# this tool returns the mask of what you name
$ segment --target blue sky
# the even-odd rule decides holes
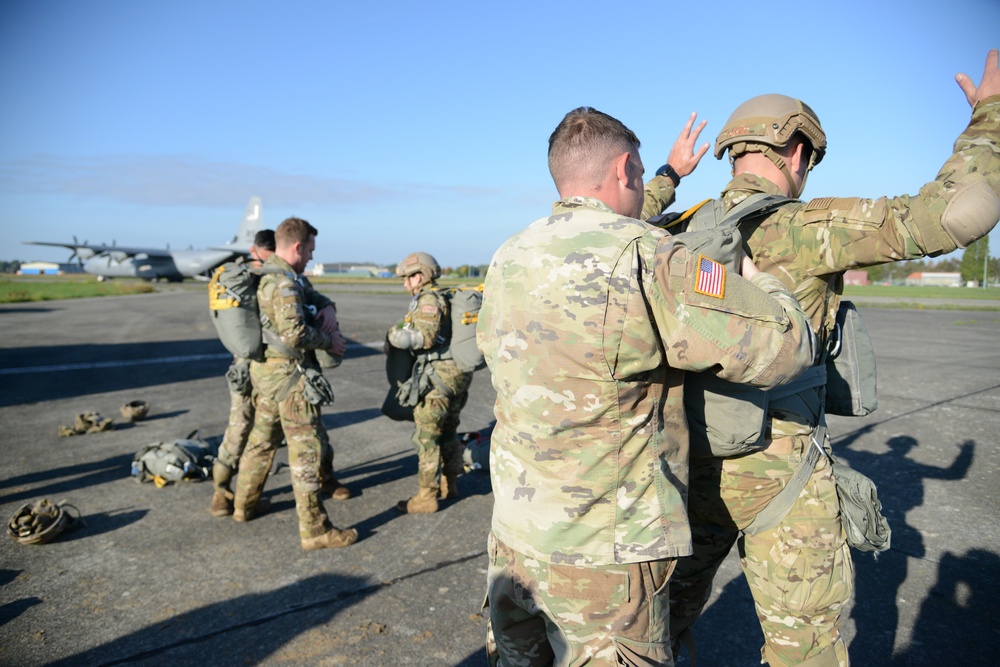
[[[315,258],[320,261],[361,260],[394,263],[415,249],[433,253],[444,266],[486,262],[503,239],[549,211],[556,194],[546,168],[546,139],[567,110],[588,104],[619,118],[639,134],[648,175],[660,165],[690,112],[710,121],[702,138],[711,142],[734,107],[751,96],[774,91],[802,98],[817,111],[830,139],[827,156],[810,177],[806,196],[871,196],[912,194],[935,176],[971,113],[953,75],[963,71],[979,82],[988,48],[1000,47],[1000,2],[993,0],[838,2],[699,3],[643,2],[382,2],[256,1],[8,0],[0,4],[0,259],[65,261],[69,251],[21,245],[22,241],[84,241],[175,248],[216,246],[232,237],[250,195],[261,195],[267,226],[295,214],[319,227]],[[728,165],[709,156],[681,186],[678,208],[717,195],[728,179]],[[1000,240],[992,238],[991,255],[1000,255]]]

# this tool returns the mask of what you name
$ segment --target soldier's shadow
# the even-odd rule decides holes
[[[892,531],[891,549],[876,556],[853,550],[855,569],[855,589],[862,598],[855,601],[851,614],[855,623],[856,633],[850,645],[850,654],[872,665],[888,665],[892,663],[893,650],[899,628],[898,591],[907,578],[910,558],[925,558],[926,552],[922,534],[907,523],[906,516],[909,511],[924,505],[924,479],[956,481],[966,477],[973,461],[975,442],[967,441],[962,444],[952,464],[946,468],[924,464],[908,458],[910,452],[919,442],[910,435],[895,436],[886,440],[889,452],[879,454],[847,448],[862,432],[837,442],[835,455],[857,470],[871,477],[877,486],[884,514]]]
[[[922,603],[919,615],[913,629],[913,639],[905,651],[895,656],[891,663],[880,663],[896,667],[927,667],[949,664],[959,664],[965,666],[991,666],[996,664],[996,652],[1000,642],[1000,631],[996,622],[1000,609],[1000,556],[982,549],[972,549],[964,557],[945,551],[938,569],[938,580]]]

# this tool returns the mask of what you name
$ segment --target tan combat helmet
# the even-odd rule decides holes
[[[440,266],[434,257],[427,253],[421,252],[414,252],[409,255],[396,266],[396,276],[404,278],[417,273],[422,273],[428,281],[433,281],[440,277],[441,273]]]
[[[733,112],[717,138],[714,154],[717,159],[721,159],[724,152],[728,149],[730,162],[744,153],[751,152],[764,153],[781,171],[792,185],[792,179],[784,160],[772,149],[786,146],[797,131],[807,138],[813,149],[808,166],[807,173],[823,159],[827,145],[826,136],[814,111],[800,100],[779,94],[767,94],[752,98],[741,105]],[[805,185],[804,180],[800,192],[791,194],[798,196]]]

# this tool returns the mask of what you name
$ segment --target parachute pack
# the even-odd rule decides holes
[[[462,372],[473,372],[485,367],[485,358],[476,345],[476,329],[483,299],[484,284],[472,288],[463,286],[436,290],[448,300],[451,320],[451,337],[447,344],[448,351]]]
[[[166,442],[158,442],[147,445],[137,452],[131,464],[131,474],[139,482],[153,481],[157,487],[162,487],[171,482],[177,482],[187,479],[204,479],[210,477],[212,464],[216,459],[207,443],[195,438],[197,431],[187,438]]]
[[[780,408],[782,400],[795,397],[799,408],[807,405],[818,422],[821,413],[846,416],[863,416],[874,410],[877,404],[874,349],[860,316],[850,301],[840,301],[833,336],[818,365],[812,367],[791,383],[766,391],[754,387],[726,382],[708,373],[690,374],[685,381],[685,407],[690,421],[691,455],[695,457],[726,457],[742,455],[764,447],[768,411]],[[681,214],[667,213],[650,219],[650,224],[685,232],[678,237],[690,250],[702,252],[735,271],[740,245],[738,231],[750,231],[778,208],[798,200],[777,195],[755,194],[744,200],[727,212],[721,200],[707,200]],[[711,234],[714,229],[732,229],[737,242],[728,242],[729,235]],[[820,405],[819,387],[826,387],[824,405]]]
[[[257,289],[260,276],[269,273],[283,273],[279,267],[252,268],[242,260],[221,264],[213,273],[208,286],[209,308],[213,324],[220,339],[229,352],[238,357],[263,361],[264,349],[257,300]]]

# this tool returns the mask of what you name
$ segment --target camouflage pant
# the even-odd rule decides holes
[[[456,366],[453,374],[440,373],[448,387],[448,394],[435,387],[414,407],[415,430],[412,439],[418,455],[418,484],[420,488],[438,490],[440,474],[459,475],[464,469],[460,444],[457,438],[457,431],[460,421],[460,412],[467,402],[472,373],[459,373]]]
[[[541,562],[510,549],[490,533],[488,547],[490,561],[487,578],[487,602],[489,609],[487,653],[490,666],[519,667],[587,665],[593,667],[624,665],[674,665],[669,636],[669,600],[666,586],[677,561],[673,559],[600,567],[580,567]]]
[[[231,403],[228,425],[219,449],[218,460],[232,470],[236,469],[253,426],[255,410],[251,381],[240,384],[236,384],[230,379],[236,366],[242,362],[236,361],[227,374]],[[245,362],[248,371],[249,362]]]
[[[689,503],[694,555],[680,559],[670,586],[672,636],[676,644],[678,635],[696,621],[712,593],[712,579],[734,543],[740,539],[741,564],[752,593],[765,641],[761,657],[772,667],[801,664],[811,659],[810,665],[848,665],[847,649],[840,631],[841,614],[853,591],[853,564],[840,521],[838,500],[829,460],[823,456],[788,515],[774,528],[753,536],[739,534],[791,478],[800,463],[809,436],[791,436],[775,439],[767,449],[747,456],[725,459],[692,459]]]
[[[325,476],[324,465],[327,448],[332,453],[323,427],[319,408],[305,400],[303,393],[304,379],[300,376],[290,383],[295,371],[294,364],[270,361],[265,363],[254,362],[251,366],[251,375],[257,394],[256,414],[253,428],[240,461],[240,474],[237,479],[236,503],[238,507],[242,497],[254,504],[260,495],[283,431],[288,445],[288,455],[293,490],[301,537],[316,537],[328,531],[331,525],[320,497],[320,487]]]

